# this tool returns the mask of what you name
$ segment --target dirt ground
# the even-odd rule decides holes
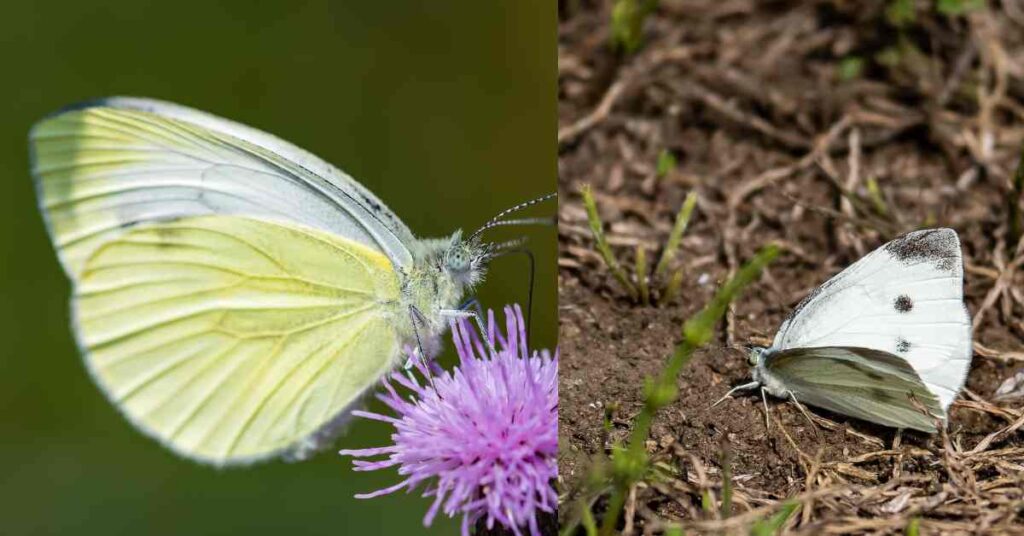
[[[688,533],[746,531],[752,521],[770,515],[781,500],[797,497],[802,507],[785,528],[794,533],[902,534],[910,519],[920,518],[921,534],[1024,533],[1024,396],[997,400],[995,391],[1024,365],[1024,242],[1015,245],[1007,225],[1011,183],[1024,140],[1024,5],[994,2],[964,14],[943,14],[930,2],[866,1],[763,2],[752,0],[664,1],[645,23],[641,48],[630,55],[609,48],[610,2],[560,2],[559,80],[560,268],[560,478],[563,525],[584,493],[591,461],[625,438],[643,403],[643,378],[656,375],[680,337],[680,325],[712,296],[718,284],[766,243],[780,243],[785,251],[734,305],[713,343],[698,352],[679,377],[680,398],[656,417],[647,446],[653,460],[677,472],[636,487],[619,527],[628,533],[657,533],[668,523],[681,523]],[[750,380],[743,344],[768,342],[787,313],[812,289],[881,243],[912,229],[949,226],[959,231],[966,259],[965,292],[975,328],[975,354],[967,385],[952,409],[948,436],[904,433],[811,408],[814,425],[790,402],[769,399],[770,427],[758,396],[742,395],[711,408],[729,388]],[[696,191],[699,203],[676,260],[684,275],[680,298],[666,306],[638,306],[618,285],[595,251],[578,188],[592,184],[610,243],[623,266],[632,267],[638,245],[656,260],[686,193]],[[721,493],[723,455],[731,459],[735,506],[730,519],[701,511],[701,493]],[[675,169],[660,177],[655,166],[663,150],[675,155]],[[893,12],[895,4],[917,5],[910,21]],[[600,497],[592,504],[599,521],[604,503]]]

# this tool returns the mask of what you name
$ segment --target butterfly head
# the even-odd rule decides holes
[[[755,367],[760,364],[763,364],[764,359],[766,355],[767,348],[756,346],[750,347],[748,355],[748,364],[753,367]]]
[[[449,277],[461,287],[468,289],[473,287],[482,280],[486,272],[486,266],[492,254],[489,244],[481,243],[478,238],[474,237],[463,241],[461,232],[456,232],[452,236],[449,244],[442,255],[440,267]]]
[[[748,355],[748,363],[751,368],[752,379],[759,384],[766,386],[773,383],[773,381],[766,365],[766,361],[769,355],[769,348],[758,346],[751,346]]]
[[[451,281],[458,285],[460,290],[469,290],[482,281],[488,264],[491,259],[510,253],[520,251],[524,240],[519,239],[498,243],[483,241],[483,235],[486,231],[499,227],[538,224],[553,224],[553,219],[541,218],[505,219],[508,215],[546,200],[553,199],[556,194],[549,194],[517,205],[503,211],[466,237],[459,231],[453,234],[440,257],[439,267]]]

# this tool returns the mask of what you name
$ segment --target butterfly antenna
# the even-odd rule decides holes
[[[533,296],[534,292],[535,274],[535,258],[533,252],[524,246],[526,242],[526,237],[515,239],[492,246],[492,258],[514,254],[523,254],[529,259],[529,282],[526,313],[526,323],[527,343],[530,339]]]
[[[502,220],[505,216],[557,197],[557,193],[551,193],[516,205],[500,212],[490,220],[470,235],[467,240],[471,241],[487,230],[499,226],[514,225],[553,224],[554,218],[529,218],[510,220]]]

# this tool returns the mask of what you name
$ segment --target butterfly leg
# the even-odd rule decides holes
[[[442,309],[438,311],[440,315],[455,318],[473,318],[488,349],[491,355],[496,355],[497,353],[489,336],[481,313],[476,311],[469,311],[458,309]]]
[[[813,430],[817,431],[818,425],[814,422],[812,418],[805,408],[797,399],[792,391],[787,391],[787,393],[790,397],[792,401],[811,425]]]
[[[421,322],[425,322],[422,313],[415,307],[411,305],[409,307],[409,312],[414,335],[416,340],[416,347],[414,351],[417,355],[409,357],[403,366],[404,370],[409,371],[415,366],[415,358],[418,357],[425,360],[425,354],[417,325]]]
[[[483,309],[481,304],[476,296],[472,296],[460,305],[458,309],[465,311],[472,309],[478,315],[482,317],[483,315]]]
[[[733,393],[740,390],[756,388],[760,385],[758,382],[751,382],[733,388],[711,406],[711,407],[715,407],[726,399],[731,397]]]
[[[489,335],[485,328],[486,324],[483,320],[484,316],[482,305],[476,296],[472,296],[459,306],[459,310],[466,312],[471,312],[476,324],[487,344],[488,348],[492,355],[496,353]]]
[[[764,407],[765,413],[766,427],[766,431],[770,429],[770,416],[767,401],[766,395],[766,391],[765,387],[761,386],[760,391]]]

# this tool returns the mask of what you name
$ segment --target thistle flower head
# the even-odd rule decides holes
[[[386,447],[341,451],[342,455],[353,456],[355,470],[370,471],[396,466],[403,480],[393,486],[356,497],[369,498],[424,485],[423,497],[434,497],[423,523],[428,526],[440,510],[450,517],[461,514],[463,535],[482,518],[490,529],[496,522],[517,533],[539,534],[537,513],[554,512],[558,501],[552,484],[557,475],[557,356],[546,351],[529,353],[526,343],[525,325],[519,306],[505,307],[506,333],[500,333],[492,311],[488,311],[488,337],[496,351],[491,353],[468,321],[454,322],[451,333],[461,362],[452,372],[417,364],[418,377],[407,371],[395,372],[383,382],[384,390],[378,397],[396,414],[392,416],[360,411],[358,416],[388,422],[396,429],[391,436],[393,444]]]

